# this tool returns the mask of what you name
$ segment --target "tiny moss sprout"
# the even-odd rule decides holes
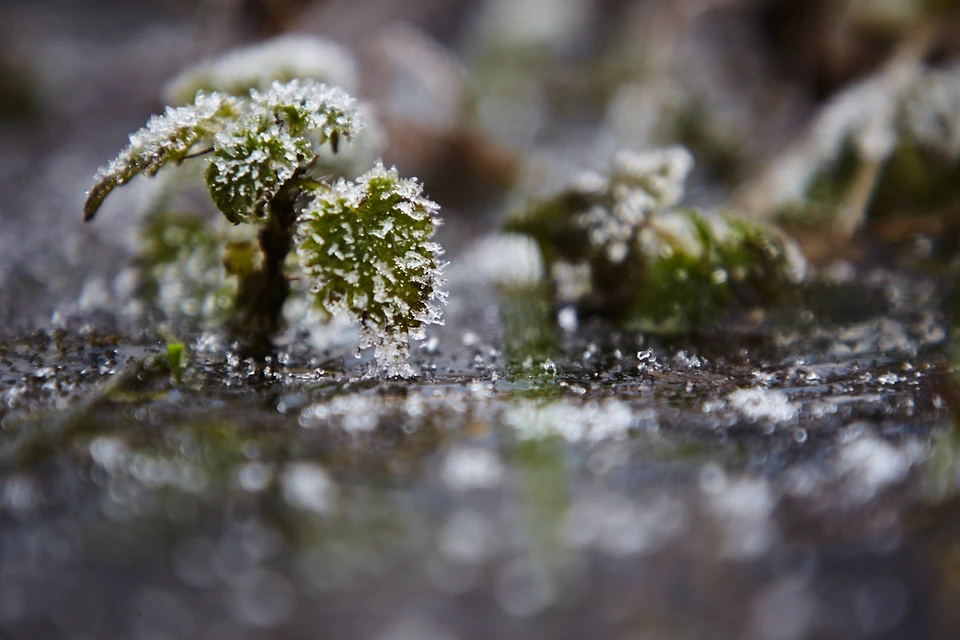
[[[192,105],[168,109],[130,137],[130,143],[113,162],[97,172],[84,206],[84,219],[92,219],[109,193],[139,175],[154,176],[162,167],[190,161],[205,163],[205,184],[215,205],[230,223],[259,228],[255,242],[240,240],[216,245],[224,236],[202,232],[188,217],[175,229],[157,229],[146,237],[156,238],[147,271],[168,270],[181,254],[178,239],[199,234],[208,251],[220,251],[225,272],[237,280],[233,287],[214,277],[207,286],[218,309],[230,311],[226,323],[234,336],[251,345],[265,345],[280,328],[282,308],[291,291],[291,270],[307,278],[314,305],[324,315],[347,313],[361,326],[362,346],[375,346],[377,362],[390,375],[412,376],[407,360],[409,338],[422,338],[424,325],[440,323],[439,303],[443,301],[439,245],[430,241],[439,222],[437,205],[422,195],[421,184],[377,163],[358,179],[330,181],[316,175],[323,147],[335,153],[353,139],[363,126],[352,98],[340,89],[308,79],[274,82],[265,90],[251,89],[246,97],[198,91]]]

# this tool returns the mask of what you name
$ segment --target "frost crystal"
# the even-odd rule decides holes
[[[208,95],[201,92],[197,94],[193,105],[167,109],[163,115],[151,117],[146,126],[130,136],[130,144],[106,167],[100,169],[94,177],[94,186],[88,191],[84,209],[86,220],[93,217],[104,199],[113,189],[126,183],[138,174],[154,176],[165,163],[182,161],[198,143],[211,137],[225,127],[229,119],[237,114],[239,106],[235,99],[216,93]]]
[[[627,260],[638,232],[654,214],[676,205],[683,197],[684,183],[693,167],[693,158],[685,148],[677,146],[644,152],[623,150],[616,154],[606,172],[586,171],[573,177],[566,185],[543,202],[515,215],[507,227],[537,237],[544,232],[566,235],[574,230],[560,231],[571,221],[563,219],[571,213],[573,226],[585,233],[590,246],[601,252],[610,263],[620,264]]]
[[[739,411],[747,418],[756,421],[767,421],[774,423],[789,421],[795,418],[799,413],[799,407],[790,401],[789,397],[782,391],[757,387],[740,389],[730,394],[727,399],[731,406]]]
[[[168,85],[165,92],[171,103],[188,103],[199,90],[220,92],[244,97],[250,89],[268,90],[274,81],[287,82],[296,78],[310,79],[351,90],[355,86],[356,66],[350,53],[335,43],[315,36],[303,35],[290,35],[276,38],[257,45],[234,50],[215,60],[206,62],[175,77]]]
[[[413,179],[401,179],[395,169],[386,170],[379,161],[373,169],[353,182],[341,180],[327,193],[319,195],[301,214],[296,232],[297,254],[303,270],[312,280],[311,290],[319,307],[329,314],[347,313],[361,324],[361,347],[375,346],[377,362],[391,375],[409,376],[413,373],[406,361],[410,338],[422,338],[424,324],[440,324],[440,312],[435,302],[445,300],[438,258],[442,249],[429,241],[439,222],[436,216],[439,206],[422,196],[422,186]]]
[[[607,440],[623,440],[640,422],[627,403],[617,400],[608,399],[600,401],[583,403],[561,401],[544,404],[526,399],[510,406],[505,412],[503,419],[506,424],[515,428],[520,439],[537,439],[557,435],[571,442],[597,443]]]
[[[596,195],[608,194],[606,202],[596,203],[578,217],[579,224],[587,230],[590,242],[597,247],[602,247],[608,260],[613,263],[622,263],[627,257],[637,231],[651,214],[659,210],[676,205],[683,197],[684,183],[693,167],[693,158],[687,150],[680,146],[643,153],[625,150],[616,155],[604,190],[597,191],[602,185],[597,174],[581,176],[575,183],[575,188],[581,189],[588,184]]]
[[[694,166],[694,159],[687,149],[677,146],[643,153],[626,150],[620,152],[615,156],[613,164],[613,176],[614,184],[622,184],[626,192],[620,199],[627,199],[631,191],[637,189],[654,198],[657,207],[667,207],[674,206],[682,200],[684,192],[684,184]]]

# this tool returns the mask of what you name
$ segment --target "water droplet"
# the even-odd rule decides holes
[[[558,314],[558,324],[563,331],[570,332],[576,331],[579,325],[578,320],[577,313],[574,307],[568,306],[560,310]]]

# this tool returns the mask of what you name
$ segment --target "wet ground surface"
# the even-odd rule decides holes
[[[454,266],[448,322],[415,351],[417,379],[383,380],[372,373],[370,358],[355,359],[350,330],[330,328],[323,348],[294,333],[269,361],[240,358],[213,333],[193,333],[182,360],[169,360],[166,343],[147,332],[113,334],[89,325],[9,337],[0,344],[0,417],[0,625],[6,638],[252,638],[264,637],[482,638],[490,637],[757,638],[949,638],[959,627],[949,604],[955,591],[954,441],[943,395],[943,320],[930,310],[932,283],[877,269],[859,279],[874,285],[824,284],[792,321],[752,320],[671,342],[616,331],[594,320],[559,335],[553,359],[523,361],[503,349],[504,307],[518,304],[479,284],[462,285]],[[856,294],[875,302],[850,315],[834,301]]]

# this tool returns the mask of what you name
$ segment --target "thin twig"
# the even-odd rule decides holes
[[[331,186],[321,180],[317,180],[306,176],[300,176],[294,180],[293,184],[297,187],[305,190],[314,191],[330,191]]]
[[[202,151],[197,152],[183,156],[178,162],[178,164],[185,160],[194,158],[202,156],[213,152],[214,148],[211,147]]]

